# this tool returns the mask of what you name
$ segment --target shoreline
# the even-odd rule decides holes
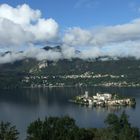
[[[96,95],[90,96],[88,96],[88,91],[85,91],[85,94],[83,95],[76,96],[72,99],[69,100],[69,102],[75,103],[77,104],[90,106],[89,105],[96,107],[97,106],[105,107],[114,106],[134,106],[136,105],[136,101],[135,98],[123,97],[116,95],[118,94],[104,93],[96,93]]]
[[[108,86],[94,85],[80,86],[70,85],[67,85],[63,86],[48,86],[42,87],[44,86],[40,87],[29,87],[31,86],[27,87],[23,87],[9,88],[0,88],[0,89],[4,90],[11,89],[39,89],[52,88],[62,88],[75,87],[79,88],[88,87],[95,87],[108,88],[140,88],[140,86]]]

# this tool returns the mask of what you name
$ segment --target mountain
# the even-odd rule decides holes
[[[113,59],[106,56],[107,57],[101,57],[94,59],[83,60],[78,58],[67,60],[69,59],[65,59],[56,61],[48,61],[46,60],[38,61],[35,59],[25,59],[17,61],[12,63],[0,64],[0,88],[8,88],[31,87],[54,86],[66,86],[70,85],[77,86],[94,86],[92,85],[101,86],[140,86],[140,60],[137,60],[133,58],[127,57],[129,58],[121,58]],[[47,46],[47,47],[42,48],[47,51],[49,50],[62,51],[61,47],[59,46],[54,47],[54,48]],[[8,53],[13,53],[11,52],[5,52]]]
[[[61,46],[49,47],[51,46],[47,46],[43,48],[43,49],[47,51],[50,50],[61,52],[62,50]]]

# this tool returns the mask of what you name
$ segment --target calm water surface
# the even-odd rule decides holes
[[[27,127],[32,121],[37,119],[40,118],[44,118],[47,116],[61,116],[68,115],[76,120],[77,125],[81,127],[104,127],[104,120],[108,114],[108,113],[113,112],[119,114],[124,110],[126,110],[127,114],[130,116],[130,120],[133,125],[139,127],[140,129],[140,88],[101,88],[97,87],[75,88],[70,87],[68,88],[57,88],[35,89],[29,89],[7,90],[1,90],[0,93],[0,120],[7,121],[8,121],[17,126],[17,127],[20,132],[20,139],[24,139],[25,137]],[[101,107],[94,108],[90,107],[82,106],[68,102],[68,100],[72,98],[77,95],[84,94],[85,90],[89,91],[89,94],[92,95],[96,94],[96,92],[103,92],[118,93],[118,94],[130,97],[135,97],[137,103],[135,108],[128,107],[124,108],[99,108]]]

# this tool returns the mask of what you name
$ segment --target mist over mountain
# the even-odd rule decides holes
[[[104,47],[105,51],[103,51],[97,48],[86,50],[78,50],[72,47],[66,46],[67,45],[63,45],[61,46],[57,46],[51,47],[49,46],[42,48],[31,47],[26,50],[17,52],[13,51],[14,52],[10,51],[4,52],[0,54],[0,64],[8,63],[12,63],[18,61],[26,59],[35,59],[38,61],[46,60],[49,61],[56,61],[66,59],[73,59],[78,58],[83,60],[94,59],[102,58],[101,60],[105,61],[106,60],[109,58],[114,60],[120,58],[135,57],[133,58],[138,59],[140,58],[140,54],[139,51],[135,50],[135,48],[133,48],[133,51],[130,50],[131,53],[125,52],[125,49],[124,52],[119,52],[118,50],[114,50],[114,52],[110,50],[106,50]]]
[[[66,86],[87,85],[92,86],[97,84],[102,86],[102,85],[111,83],[112,86],[138,86],[140,85],[136,85],[140,82],[140,72],[139,74],[140,66],[140,60],[131,57],[127,58],[120,58],[114,59],[107,57],[99,57],[95,59],[87,59],[85,60],[77,58],[69,59],[61,59],[56,61],[46,60],[38,60],[31,58],[19,60],[11,63],[8,63],[0,64],[0,88],[18,88],[22,87],[41,86],[60,86],[64,85]],[[47,49],[49,48],[44,48]]]
[[[139,29],[140,22],[139,18],[132,20],[126,23],[117,24],[113,25],[105,25],[97,27],[87,28],[78,27],[76,26],[72,27],[68,27],[64,30],[61,30],[59,23],[55,19],[51,18],[44,18],[42,13],[39,9],[35,9],[31,8],[28,4],[24,4],[14,7],[10,5],[6,4],[0,4],[0,32],[1,30],[0,39],[0,64],[11,63],[22,60],[27,59],[35,59],[38,61],[46,60],[49,61],[56,61],[64,59],[73,59],[77,58],[85,60],[90,59],[95,59],[99,57],[108,57],[114,59],[118,58],[135,57],[136,59],[140,59],[140,27]],[[40,47],[45,45],[43,44],[49,44],[49,42],[56,44],[62,44],[56,50],[55,46],[54,48],[44,49]]]

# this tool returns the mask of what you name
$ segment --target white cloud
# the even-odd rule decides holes
[[[15,23],[23,26],[28,25],[30,25],[31,21],[37,21],[41,16],[41,12],[38,10],[34,10],[30,8],[27,4],[19,5],[16,7],[15,8],[10,6],[11,5],[6,4],[2,4],[1,6],[0,4],[0,17],[3,18],[9,19],[9,20],[14,22]]]
[[[21,53],[14,52],[5,54],[6,55],[0,55],[0,64],[6,63],[10,63],[27,58],[33,58],[40,61],[42,60],[46,60],[57,61],[61,59],[68,59],[79,58],[84,60],[87,59],[94,59],[98,57],[102,57],[107,56],[112,58],[115,59],[118,57],[120,58],[127,57],[135,57],[136,59],[140,59],[140,41],[135,42],[131,41],[126,41],[128,42],[118,43],[119,44],[106,45],[102,47],[91,47],[87,49],[81,51],[77,53],[76,49],[74,47],[66,46],[68,45],[63,45],[61,49],[63,51],[51,50],[46,51],[46,50],[34,47],[29,47],[28,49]]]
[[[63,45],[62,48],[62,59],[70,59],[74,58],[79,57],[77,53],[76,52],[75,48],[74,47],[66,46],[68,45]]]
[[[33,34],[29,32],[26,32],[22,27],[17,24],[14,23],[7,19],[1,18],[0,19],[0,47],[18,46],[23,45],[28,42],[28,43],[32,41],[32,38],[34,38]]]
[[[12,52],[4,54],[0,54],[0,64],[9,63],[10,63],[20,60],[31,58],[33,58],[40,61],[41,60],[47,60],[56,61],[62,58],[62,53],[57,51],[50,50],[46,51],[43,49],[38,48],[34,47],[29,47],[28,49],[22,52]]]
[[[23,53],[12,52],[4,55],[0,55],[0,63],[14,62],[14,61],[23,59],[28,58],[34,58],[38,60],[42,60],[46,59],[55,61],[61,59],[66,59],[79,58],[83,59],[94,58],[101,56],[109,56],[113,58],[118,57],[127,57],[132,56],[140,60],[140,19],[136,19],[128,23],[124,24],[94,28],[95,29],[83,29],[79,27],[74,27],[70,28],[66,31],[62,37],[62,41],[63,43],[62,48],[62,52],[54,50],[50,50],[46,51],[42,49],[35,47],[35,43],[44,43],[48,41],[55,41],[59,35],[59,27],[56,21],[52,18],[46,19],[42,18],[40,10],[35,10],[31,8],[25,4],[18,6],[14,8],[6,4],[2,4],[0,7],[0,49],[7,47],[7,48],[11,47],[20,46],[27,46]],[[76,53],[76,47],[80,47],[81,49],[79,53]],[[28,47],[32,45],[34,47]]]
[[[107,56],[113,58],[120,57],[118,58],[129,57],[133,57],[137,59],[140,59],[140,41],[136,42],[130,41],[126,41],[128,42],[118,43],[119,44],[106,45],[102,47],[92,47],[87,50],[81,51],[81,53],[80,58],[83,59],[90,59],[94,58]]]
[[[54,20],[50,18],[51,19],[44,20],[46,19],[39,19],[37,24],[35,26],[33,25],[28,29],[30,32],[34,34],[36,42],[37,41],[47,41],[55,38],[56,36],[57,38],[58,33],[57,35],[58,31],[58,24],[54,21],[56,20]]]
[[[66,44],[72,46],[79,46],[77,45],[81,46],[85,46],[88,45],[91,41],[92,37],[92,33],[90,31],[86,30],[76,27],[72,28],[68,29],[68,30],[65,34],[63,40],[64,44]]]
[[[112,26],[108,26],[92,30],[80,29],[82,28],[75,27],[68,30],[65,35],[63,39],[63,42],[66,44],[76,46],[103,46],[112,43],[118,43],[128,41],[135,41],[140,40],[140,27],[139,29],[140,23],[140,19],[136,19],[129,23],[125,24]]]
[[[5,4],[1,4],[3,5],[0,5],[0,33],[1,31],[0,40],[0,47],[1,47],[22,46],[26,44],[26,45],[33,44],[40,42],[44,42],[49,41],[55,39],[58,35],[59,26],[55,20],[51,18],[47,19],[42,18],[41,16],[41,12],[38,10],[31,9],[27,4],[20,5],[14,8],[9,5]]]
[[[6,53],[5,55],[1,54],[3,55],[0,55],[0,64],[9,63],[15,62],[15,61],[24,59],[25,58],[23,54],[21,53],[11,52],[13,53]]]
[[[140,19],[137,19],[125,24],[111,26],[107,26],[90,30],[79,28],[81,27],[76,27],[68,29],[65,34],[63,38],[64,45],[65,44],[77,48],[82,46],[82,49],[79,57],[83,59],[94,58],[101,56],[109,56],[113,58],[118,57],[134,57],[138,59],[140,58],[140,27],[139,29],[140,23]]]
[[[25,51],[24,52],[23,54],[25,58],[34,58],[38,60],[42,60],[46,59],[47,60],[51,60],[55,61],[61,58],[62,57],[60,52],[55,51],[51,50],[46,51],[43,49],[38,48],[34,47],[31,47]]]

